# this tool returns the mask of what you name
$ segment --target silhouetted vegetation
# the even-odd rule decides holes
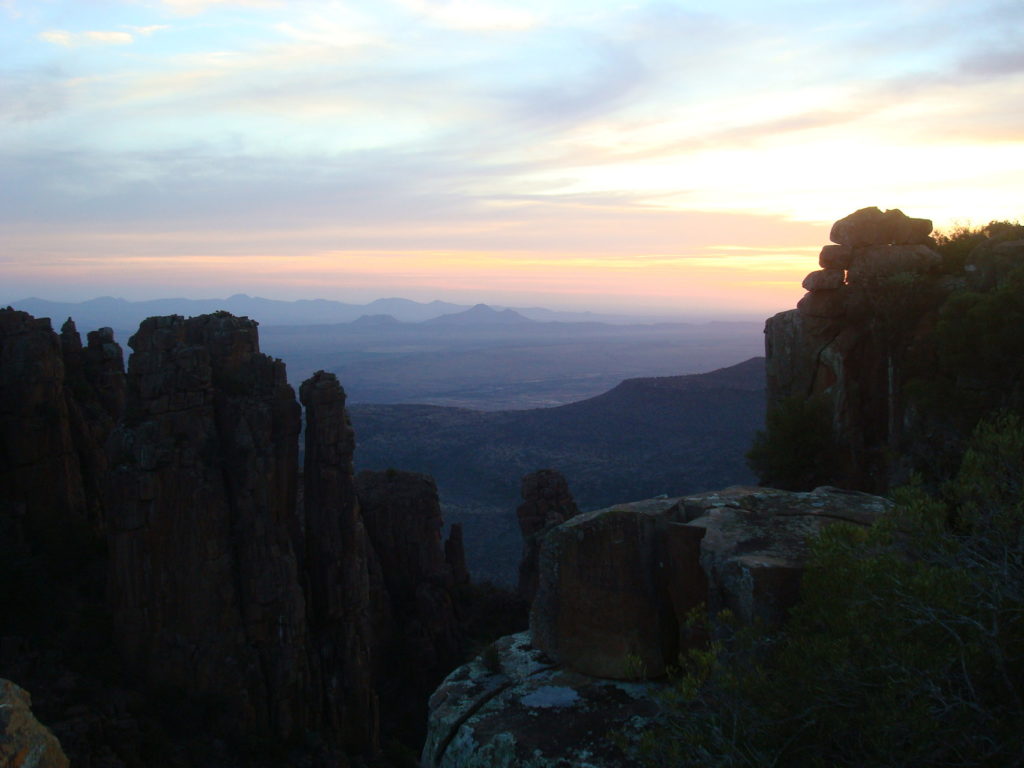
[[[976,247],[991,239],[1001,241],[1024,239],[1024,226],[1018,222],[1002,221],[992,221],[985,225],[976,228],[965,224],[956,225],[949,230],[936,232],[933,237],[936,249],[943,257],[943,271],[948,274],[961,275],[967,262],[967,258]]]
[[[789,490],[808,490],[828,482],[834,471],[837,456],[836,441],[828,401],[821,397],[807,398],[787,398],[766,415],[766,429],[758,432],[751,448],[747,454],[748,463],[757,474],[764,485]]]
[[[1024,464],[1024,422],[1014,414],[1003,414],[978,426],[957,477],[932,494],[917,486],[899,492],[897,512],[869,529],[839,524],[827,529],[817,542],[803,582],[802,599],[784,630],[768,637],[751,628],[685,656],[659,723],[646,739],[644,755],[650,765],[753,766],[1009,766],[1024,761],[1024,581],[1024,498],[1021,469]],[[728,633],[728,618],[717,626],[719,637]]]

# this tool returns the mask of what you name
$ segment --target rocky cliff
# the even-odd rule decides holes
[[[992,224],[967,255],[957,251],[968,238],[931,237],[931,221],[906,217],[901,211],[864,208],[836,222],[819,257],[820,269],[807,275],[802,286],[808,291],[795,308],[769,318],[765,327],[769,411],[785,407],[787,403],[816,401],[827,411],[834,450],[822,472],[829,481],[845,487],[878,492],[905,481],[914,470],[939,475],[956,465],[938,446],[959,444],[985,407],[959,408],[962,401],[989,407],[1011,404],[1006,385],[1018,378],[1019,372],[985,373],[1017,357],[1013,352],[1021,321],[1020,291],[1013,287],[1014,272],[1024,261],[1024,227]]]
[[[259,354],[255,322],[226,315],[184,319],[180,317],[150,318],[128,342],[133,350],[127,373],[126,420],[110,439],[114,465],[106,480],[110,555],[110,589],[116,641],[129,667],[154,687],[183,687],[199,696],[224,697],[223,728],[270,730],[285,737],[319,723],[310,684],[306,614],[290,532],[295,527],[296,461],[300,415],[281,363]]]
[[[458,540],[451,541],[446,562],[438,501],[429,481],[362,484],[363,513],[352,468],[354,440],[341,387],[333,375],[318,373],[300,387],[306,418],[304,471],[296,465],[302,412],[280,362],[260,353],[256,322],[222,313],[186,319],[174,316],[147,319],[132,338],[128,369],[109,329],[91,332],[85,347],[70,319],[58,337],[48,322],[11,310],[0,310],[0,529],[4,542],[0,663],[24,675],[78,765],[194,764],[193,744],[216,744],[221,763],[261,763],[268,756],[243,745],[269,744],[343,764],[345,755],[377,755],[382,721],[399,733],[408,712],[453,665],[461,652],[462,630],[453,606],[455,582],[466,580]],[[153,735],[188,722],[188,730],[173,748],[152,751]],[[416,651],[416,675],[407,675],[411,649]]]

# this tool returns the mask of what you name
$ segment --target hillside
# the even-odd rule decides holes
[[[540,468],[556,468],[564,474],[581,509],[592,509],[629,499],[675,495],[754,480],[743,458],[764,418],[764,359],[755,357],[743,363],[704,374],[627,380],[600,396],[554,408],[491,412],[423,405],[350,405],[350,411],[358,442],[356,461],[359,470],[398,467],[431,474],[437,481],[447,522],[463,522],[471,569],[476,575],[509,583],[522,547],[513,512],[519,503],[520,476]]]

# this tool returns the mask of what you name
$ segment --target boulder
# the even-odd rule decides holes
[[[831,290],[818,290],[814,292],[809,292],[797,303],[797,310],[808,317],[830,319],[841,317],[847,313],[847,293],[843,288]]]
[[[933,225],[932,221],[928,219],[907,217],[903,212],[897,209],[886,210],[884,216],[889,227],[889,242],[896,245],[913,244],[929,244]]]
[[[834,223],[830,233],[830,240],[837,244],[855,247],[897,244],[926,244],[933,226],[931,220],[910,218],[897,208],[883,212],[875,206],[861,209]]]
[[[931,271],[941,265],[942,256],[927,245],[880,245],[854,249],[853,261],[847,273],[847,280],[850,286],[862,286],[880,278],[888,277],[902,273],[910,273],[923,274]]]
[[[607,681],[553,665],[542,652],[531,646],[527,632],[502,638],[480,656],[449,674],[430,699],[428,732],[420,764],[428,768],[632,768],[641,764],[631,755],[648,723],[656,716],[659,708],[656,696],[663,686],[657,683]]]
[[[888,500],[868,494],[825,487],[809,492],[790,492],[764,488],[741,488],[693,497],[685,502],[687,515],[692,517],[702,508],[705,513],[689,522],[690,526],[705,529],[700,546],[700,564],[708,582],[707,609],[712,616],[727,608],[744,624],[760,621],[768,625],[780,624],[799,597],[800,583],[808,555],[808,542],[826,526],[840,521],[867,527],[892,508]]]
[[[803,280],[802,287],[807,291],[812,292],[838,290],[844,285],[845,279],[845,274],[843,269],[822,269],[808,274]]]
[[[539,585],[530,616],[530,631],[535,645],[555,659],[584,674],[615,679],[632,679],[638,666],[653,676],[661,676],[677,656],[679,631],[660,567],[665,526],[682,512],[678,498],[620,505],[576,516],[546,534],[540,554]]]
[[[31,698],[28,692],[8,680],[0,679],[0,766],[7,768],[67,768],[70,764],[57,739],[45,726],[38,722],[31,711]]]
[[[819,256],[819,265],[824,269],[838,269],[843,270],[848,269],[852,261],[853,249],[847,245],[834,245],[825,245],[822,249]]]
[[[544,539],[540,557],[540,584],[529,618],[532,643],[560,664],[587,675],[615,679],[632,679],[639,669],[655,678],[676,662],[679,650],[702,639],[690,635],[688,616],[696,607],[706,606],[711,616],[729,608],[742,622],[780,623],[797,599],[810,539],[836,520],[867,526],[890,508],[890,503],[878,497],[826,487],[801,493],[762,488],[737,487],[713,493],[620,505],[577,516],[551,531]]]
[[[541,539],[547,531],[578,514],[579,510],[569,490],[568,483],[562,474],[554,470],[544,469],[523,476],[521,483],[521,493],[524,503],[517,508],[517,517],[523,539],[523,553],[519,568],[518,594],[527,604],[532,601],[537,589],[538,569],[538,557]]]

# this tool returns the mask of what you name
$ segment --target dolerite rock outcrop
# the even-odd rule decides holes
[[[88,537],[91,500],[86,497],[75,431],[80,437],[83,427],[73,430],[69,412],[77,412],[74,396],[67,386],[61,340],[54,332],[48,319],[36,319],[25,313],[9,309],[0,310],[0,478],[0,528],[8,548],[6,557],[12,557],[16,547],[23,547],[26,554],[37,554],[51,567],[60,567],[61,561],[78,551],[82,539]]]
[[[319,372],[300,388],[306,419],[304,472],[297,467],[300,409],[281,362],[260,354],[256,322],[222,312],[188,319],[174,316],[147,319],[129,342],[133,350],[127,373],[110,329],[91,332],[84,347],[71,319],[57,336],[49,322],[9,309],[0,311],[0,532],[5,550],[0,562],[0,661],[26,678],[74,749],[76,765],[133,766],[145,763],[146,729],[162,729],[160,709],[203,714],[182,738],[227,761],[238,743],[293,743],[304,758],[345,764],[345,754],[375,756],[381,739],[379,723],[400,724],[411,709],[423,710],[429,689],[456,663],[463,641],[451,590],[467,578],[459,538],[442,547],[440,511],[433,483],[418,477],[416,489],[390,483],[364,490],[372,517],[372,532],[363,521],[351,465],[355,439],[347,417],[344,392],[333,375]],[[129,688],[92,678],[88,665],[97,659]],[[169,764],[192,764],[180,745]],[[146,714],[140,719],[125,715],[125,701]],[[36,644],[55,646],[43,657]]]
[[[536,595],[538,575],[538,559],[541,539],[548,531],[578,514],[579,510],[571,494],[565,477],[556,470],[544,469],[525,475],[521,481],[521,494],[524,501],[517,509],[517,517],[523,540],[523,554],[519,567],[518,594],[528,605]]]
[[[308,597],[307,606],[313,668],[327,726],[343,736],[350,749],[377,743],[379,704],[375,686],[375,663],[383,657],[377,645],[391,630],[391,612],[380,564],[366,531],[357,501],[353,472],[354,435],[345,408],[346,395],[334,375],[320,371],[300,386],[300,396],[306,412],[303,514],[299,550]]]
[[[899,453],[905,421],[909,418],[899,394],[904,363],[912,349],[934,324],[935,297],[951,290],[956,284],[938,273],[943,259],[933,248],[930,220],[906,217],[901,211],[864,208],[834,223],[829,236],[834,243],[823,247],[819,257],[820,270],[810,273],[802,283],[807,292],[795,309],[777,314],[766,322],[766,357],[769,410],[790,398],[824,397],[828,402],[841,455],[830,480],[841,486],[876,492],[885,490],[901,470],[892,463],[893,454]]]
[[[576,516],[550,531],[542,542],[538,591],[531,610],[529,634],[507,638],[477,660],[453,672],[430,698],[431,719],[422,763],[441,768],[468,766],[586,765],[601,768],[631,764],[610,738],[613,731],[634,739],[656,707],[658,682],[683,648],[701,644],[707,638],[695,635],[689,620],[694,609],[705,608],[713,630],[718,615],[727,608],[740,623],[779,624],[796,601],[812,538],[827,526],[839,522],[867,526],[888,513],[892,503],[879,497],[827,487],[800,493],[764,488],[737,487],[688,497],[634,502]]]
[[[443,522],[436,486],[430,476],[390,469],[384,472],[364,471],[356,477],[356,486],[361,514],[374,549],[380,553],[381,567],[393,624],[378,637],[382,653],[389,661],[387,680],[382,681],[381,694],[385,699],[385,709],[398,730],[404,730],[409,737],[421,740],[426,713],[426,699],[444,675],[461,661],[462,643],[452,590],[456,576],[445,558],[441,535]]]
[[[301,416],[281,363],[259,353],[255,322],[223,314],[186,319],[176,316],[146,319],[128,344],[134,349],[128,367],[126,420],[111,438],[112,469],[106,482],[115,638],[128,666],[151,686],[183,688],[193,696],[225,697],[223,727],[242,732],[259,729],[288,737],[318,724],[320,699],[311,689],[305,606],[290,534],[295,527],[297,440]]]

